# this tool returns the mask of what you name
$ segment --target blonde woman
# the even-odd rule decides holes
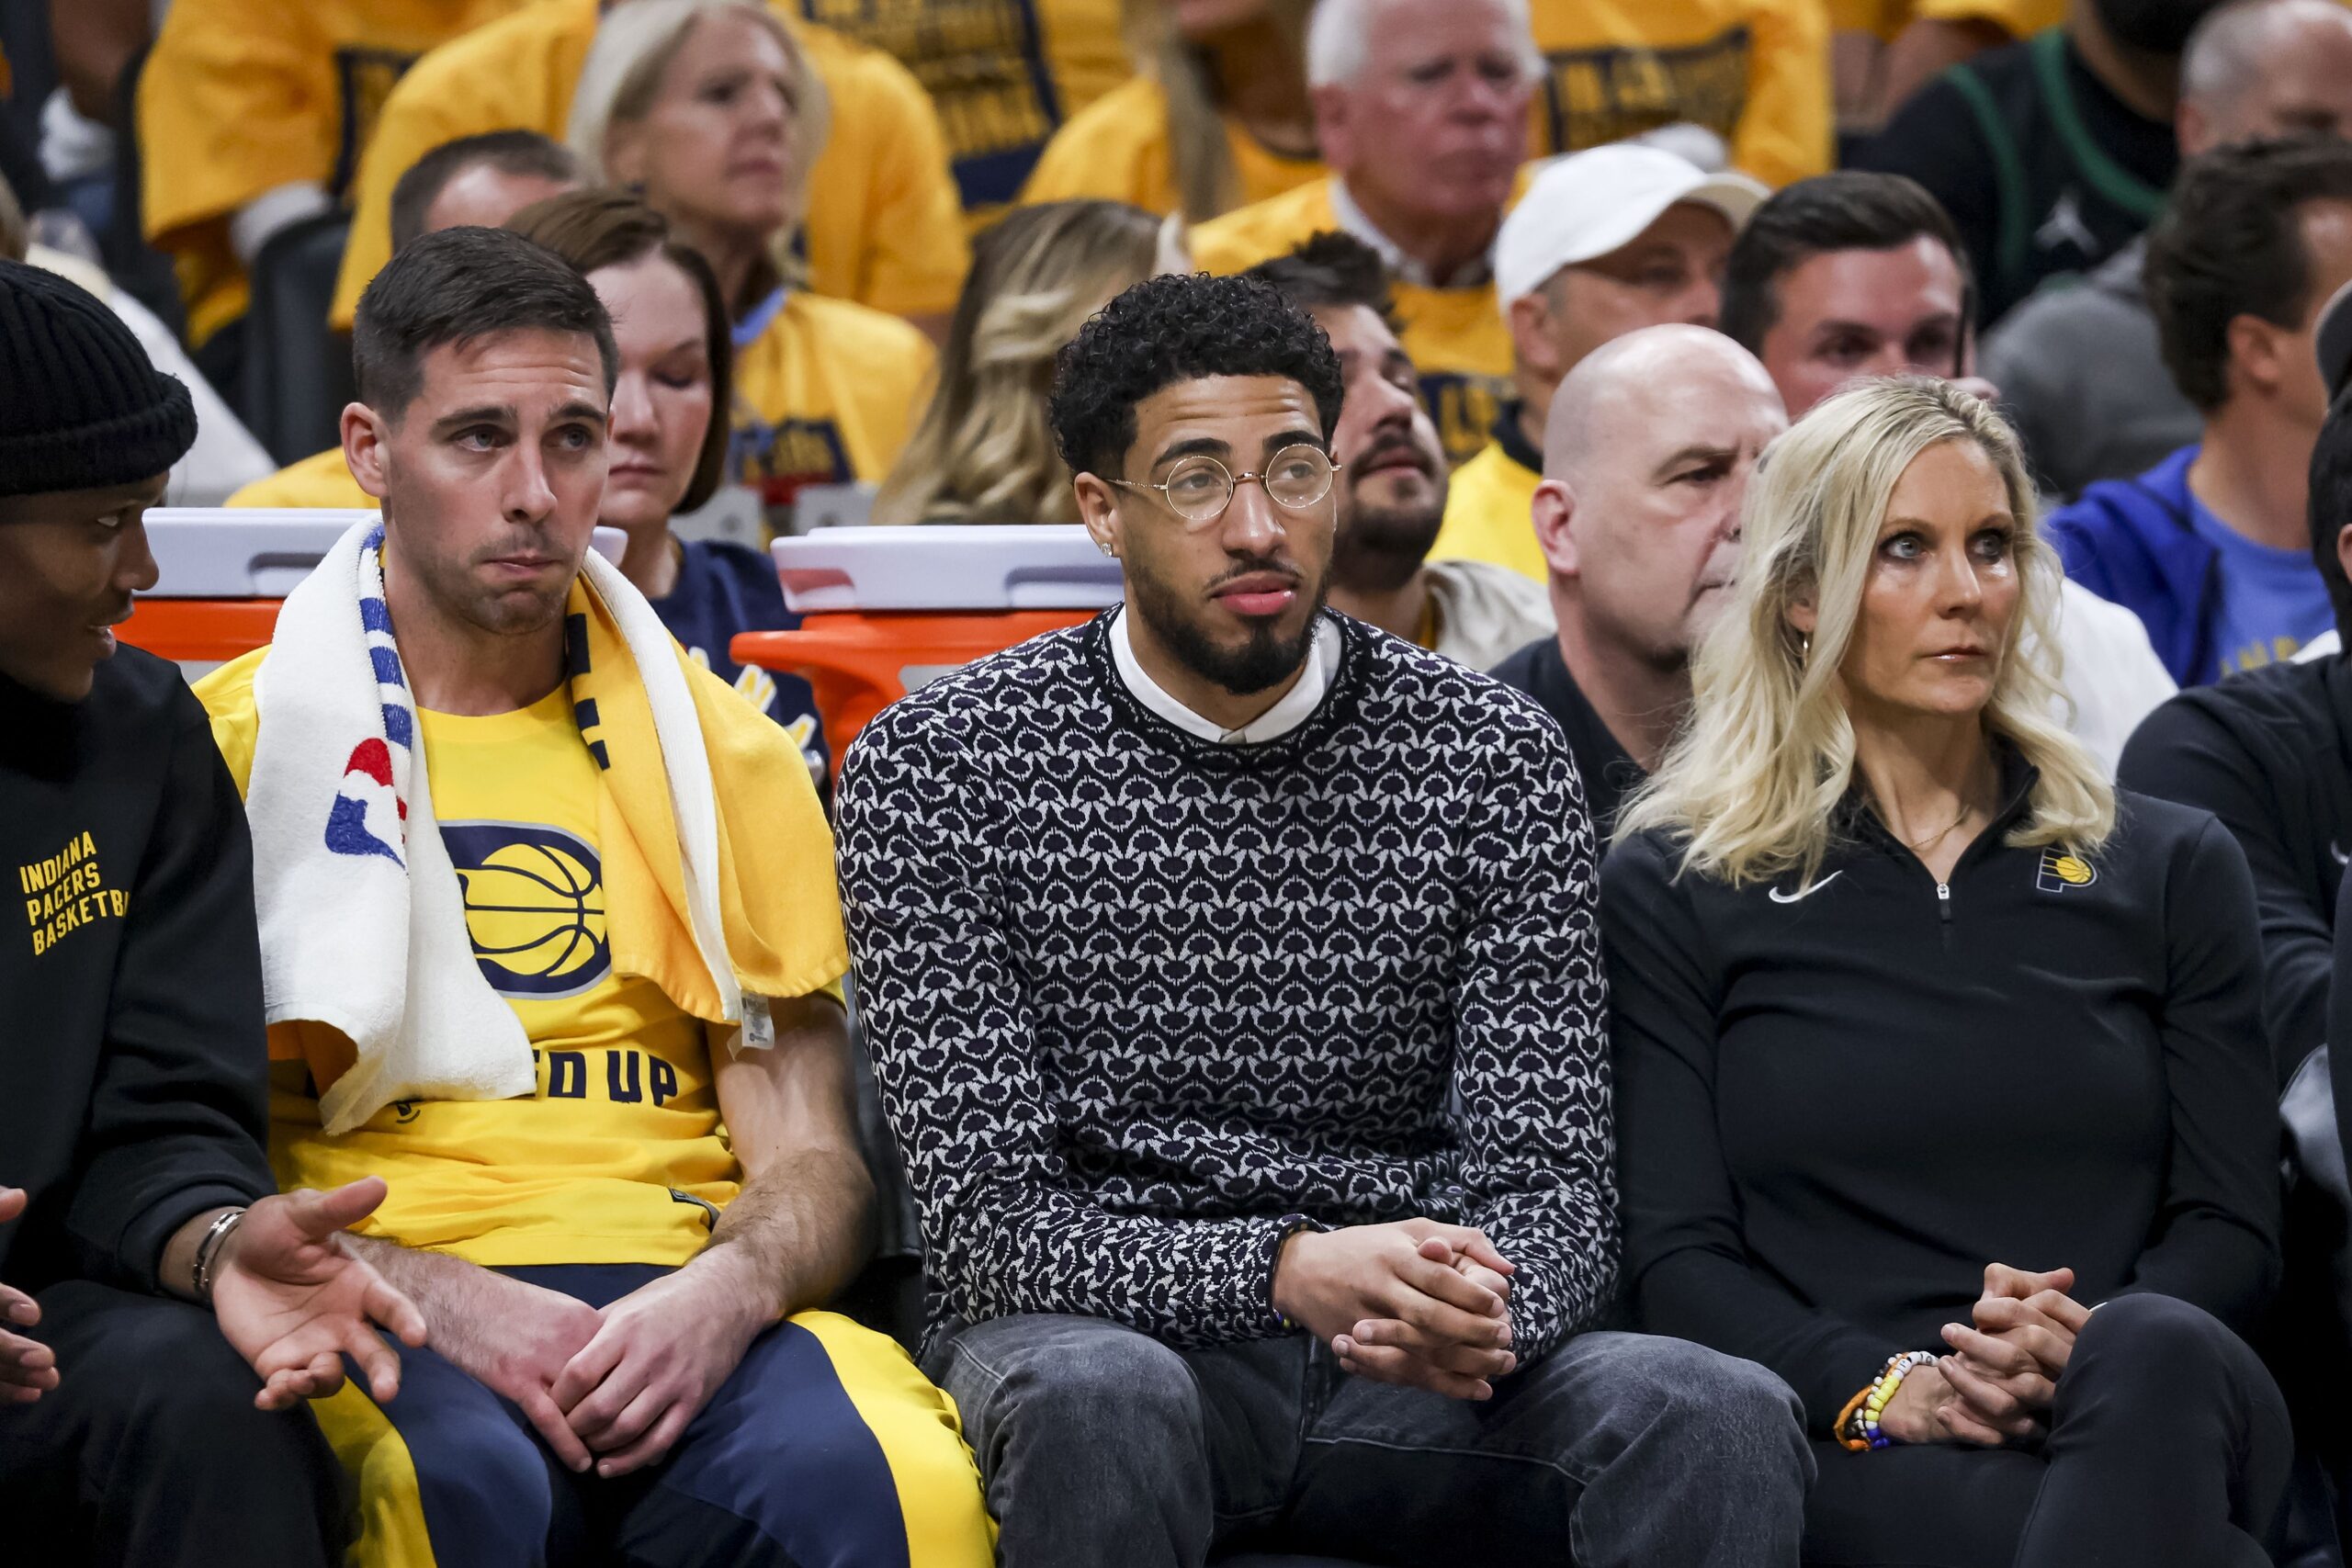
[[[930,368],[931,349],[918,330],[899,318],[800,288],[793,258],[809,170],[827,137],[829,107],[821,84],[786,27],[759,0],[633,0],[606,13],[582,71],[568,128],[571,145],[595,179],[634,190],[712,265],[731,315],[735,380],[729,476],[757,490],[780,524],[799,489],[880,478],[898,455]]]
[[[937,389],[900,460],[885,483],[873,513],[876,523],[1026,524],[1079,522],[1069,473],[1056,450],[1046,410],[1057,353],[1107,301],[1152,273],[1158,225],[1149,213],[1116,201],[1069,201],[1017,209],[978,237],[973,264],[942,353]]]
[[[1023,194],[1025,203],[1092,197],[1124,201],[1196,223],[1285,192],[1323,176],[1305,65],[1306,21],[1314,0],[1126,0],[1127,34],[1145,72],[1072,118],[1047,145]]]
[[[2260,1312],[2279,1273],[2276,1112],[2259,1011],[2257,923],[2243,854],[2209,815],[2114,791],[2051,715],[2056,564],[2033,531],[2032,495],[2013,436],[1984,402],[1944,382],[1909,378],[1864,382],[1823,402],[1768,451],[1747,494],[1738,597],[1699,651],[1690,726],[1623,816],[1601,896],[1614,1021],[1626,1280],[1642,1326],[1763,1363],[1804,1402],[1820,1473],[1808,1506],[1806,1562],[1849,1568],[2051,1568],[2093,1562],[2256,1566],[2291,1447],[2278,1391],[2236,1334]]]

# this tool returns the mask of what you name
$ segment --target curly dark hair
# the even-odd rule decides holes
[[[1216,377],[1278,376],[1297,382],[1314,399],[1327,440],[1340,415],[1344,388],[1340,367],[1325,333],[1307,314],[1264,283],[1246,277],[1195,275],[1156,276],[1126,289],[1091,318],[1057,355],[1049,412],[1058,451],[1072,473],[1114,474],[1136,437],[1136,406],[1151,395],[1177,382]]]
[[[1241,275],[1268,284],[1303,310],[1366,308],[1377,314],[1394,333],[1401,334],[1386,269],[1378,254],[1361,241],[1344,232],[1328,231],[1317,233],[1289,254],[1261,263]]]

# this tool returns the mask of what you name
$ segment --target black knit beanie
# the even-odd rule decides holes
[[[193,445],[198,425],[188,389],[180,381],[156,370],[141,344],[111,310],[77,285],[42,269],[0,258],[0,497],[123,486],[166,472]]]

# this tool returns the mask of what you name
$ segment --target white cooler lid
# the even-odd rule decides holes
[[[146,597],[240,600],[282,598],[305,577],[354,522],[378,516],[373,511],[355,509],[155,508],[143,514],[147,536],[159,568],[158,583]],[[592,547],[609,559],[618,561],[626,537],[621,529],[601,526],[595,529]]]
[[[772,547],[788,605],[796,612],[885,611],[978,612],[1035,609],[1098,609],[1119,602],[1124,592],[1119,563],[1099,550],[1081,525],[971,525],[825,527],[804,536],[779,537]]]

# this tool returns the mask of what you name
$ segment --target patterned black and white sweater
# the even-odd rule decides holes
[[[1115,671],[1104,616],[967,667],[885,710],[849,751],[839,800],[841,877],[865,1029],[923,1223],[934,1320],[1049,1312],[1101,1316],[1186,1347],[1279,1334],[1269,1287],[1282,1217],[1296,1212],[1334,1226],[1420,1216],[1481,1225],[1514,1263],[1513,1329],[1526,1361],[1589,1322],[1613,1287],[1616,1243],[1606,997],[1596,921],[1593,836],[1565,739],[1532,701],[1464,667],[1342,617],[1340,667],[1315,714],[1289,733],[1261,744],[1220,745],[1183,732],[1138,703]]]

